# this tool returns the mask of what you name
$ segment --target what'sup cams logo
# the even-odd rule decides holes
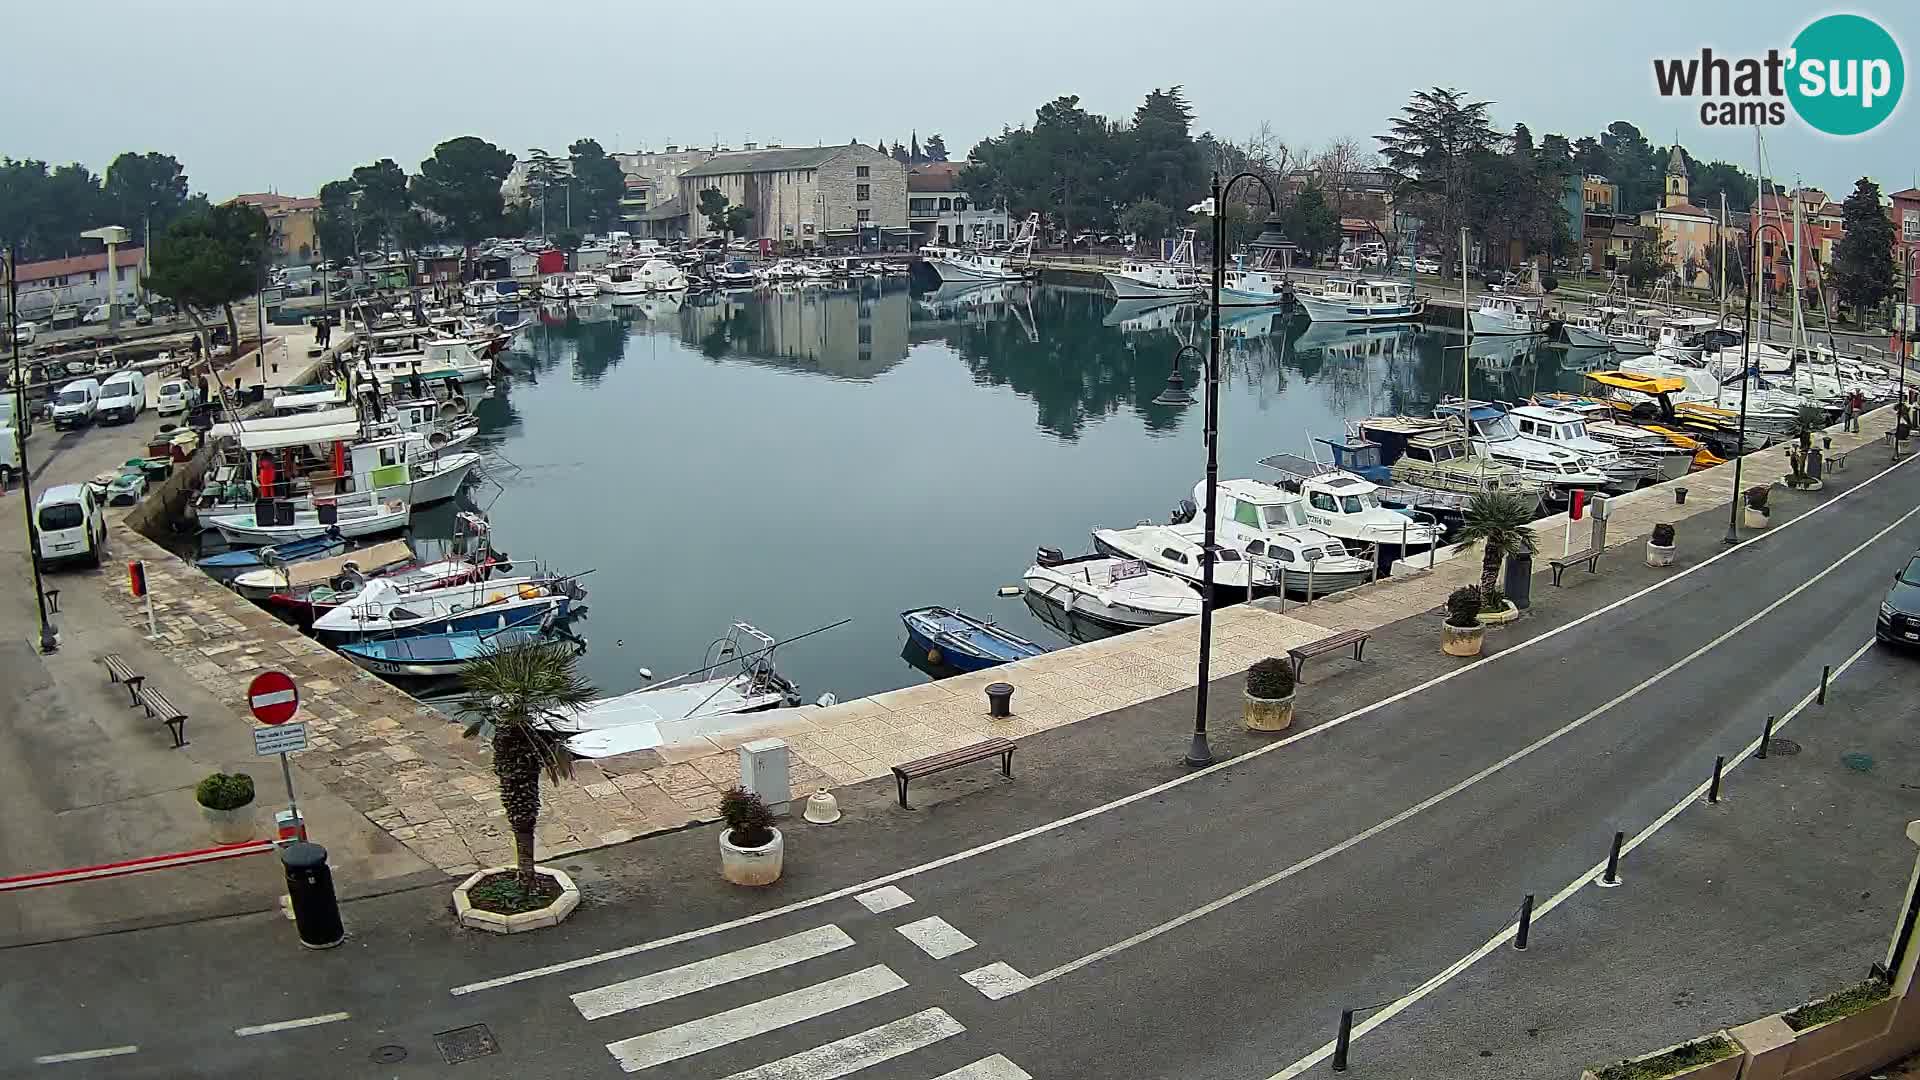
[[[1904,87],[1904,56],[1891,34],[1871,19],[1850,13],[1822,17],[1803,28],[1787,50],[1771,49],[1762,57],[1728,58],[1703,47],[1698,57],[1660,58],[1653,61],[1656,86],[1661,97],[1701,99],[1699,114],[1703,126],[1783,125],[1788,106],[1812,128],[1834,136],[1856,136],[1871,131],[1891,116],[1897,107]]]

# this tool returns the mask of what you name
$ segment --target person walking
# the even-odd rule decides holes
[[[1856,387],[1848,396],[1846,423],[1843,430],[1850,433],[1856,433],[1860,431],[1859,419],[1864,410],[1865,405],[1864,394]]]

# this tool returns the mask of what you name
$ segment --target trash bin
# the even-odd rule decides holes
[[[344,938],[344,931],[324,846],[305,842],[295,842],[282,849],[281,854],[289,897],[300,940],[303,946],[314,949],[330,948],[339,944]]]
[[[1506,559],[1502,590],[1517,609],[1524,610],[1530,608],[1530,593],[1533,562],[1530,554],[1509,554]]]

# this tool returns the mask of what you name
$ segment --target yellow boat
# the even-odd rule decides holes
[[[1694,470],[1725,463],[1725,455],[1738,441],[1738,415],[1734,411],[1698,403],[1674,403],[1670,396],[1687,388],[1683,380],[1618,370],[1587,373],[1585,380],[1614,393],[1601,392],[1598,396],[1612,406],[1618,419],[1662,435],[1678,446],[1695,450]],[[1636,402],[1620,394],[1643,395],[1648,401]]]

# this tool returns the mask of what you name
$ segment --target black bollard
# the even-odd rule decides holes
[[[1687,498],[1688,490],[1685,486],[1676,486],[1674,490],[1675,500],[1676,505],[1685,503]]]
[[[1601,887],[1616,887],[1619,883],[1618,872],[1619,862],[1625,833],[1617,831],[1614,835],[1605,871],[1598,884]]]
[[[293,842],[281,850],[289,897],[301,944],[310,949],[332,948],[344,939],[344,930],[324,847],[309,842]]]
[[[1515,951],[1525,951],[1528,946],[1530,931],[1530,925],[1534,903],[1534,894],[1526,894],[1521,907],[1514,945]]]
[[[988,685],[985,689],[989,704],[989,717],[994,718],[1007,718],[1011,716],[1010,703],[1015,687],[1005,682],[996,682]]]
[[[1763,728],[1763,735],[1756,756],[1760,759],[1767,759],[1768,751],[1776,716],[1769,714]]]
[[[1347,1070],[1353,1016],[1354,1010],[1342,1010],[1331,1066],[1333,1072],[1343,1072]]]
[[[1722,775],[1725,760],[1724,756],[1717,756],[1715,762],[1712,778],[1707,800],[1711,803],[1719,803]]]

